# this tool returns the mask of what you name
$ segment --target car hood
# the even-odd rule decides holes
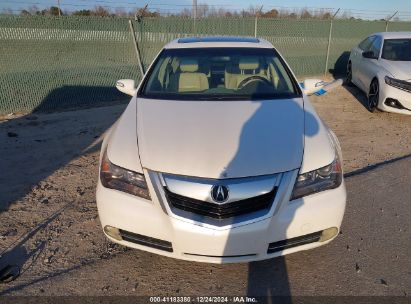
[[[386,70],[392,74],[396,79],[405,80],[410,80],[411,78],[411,61],[397,61],[383,60],[383,64]]]
[[[301,167],[304,144],[304,111],[302,98],[279,100],[251,101],[184,101],[145,99],[138,98],[137,103],[137,132],[139,151],[142,166],[150,170],[181,175],[211,178],[230,178],[263,175],[292,170]]]

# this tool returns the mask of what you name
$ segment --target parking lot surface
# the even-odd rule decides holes
[[[122,247],[108,242],[101,231],[95,201],[95,185],[98,169],[98,154],[102,136],[124,109],[122,105],[51,114],[25,115],[0,121],[0,167],[3,173],[0,178],[0,267],[6,264],[21,265],[21,275],[13,282],[0,285],[0,295],[258,295],[385,295],[410,296],[411,290],[410,230],[411,206],[411,116],[382,113],[370,114],[363,105],[365,98],[357,89],[341,87],[322,96],[311,98],[321,118],[336,132],[342,146],[348,196],[347,207],[341,233],[337,239],[328,245],[315,249],[257,263],[217,265],[180,261]]]

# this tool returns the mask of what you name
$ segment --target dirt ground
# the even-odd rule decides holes
[[[21,274],[14,282],[0,285],[0,295],[165,295],[245,293],[250,292],[250,282],[254,279],[256,291],[263,282],[278,278],[278,284],[266,290],[266,294],[341,295],[410,295],[411,275],[409,253],[409,218],[399,217],[398,212],[410,212],[410,201],[385,221],[401,223],[402,252],[395,254],[401,263],[386,272],[390,280],[371,270],[382,263],[374,260],[384,249],[372,247],[378,235],[374,234],[365,247],[370,251],[361,256],[359,243],[368,241],[363,234],[356,232],[345,234],[329,245],[310,251],[294,254],[274,263],[272,272],[263,272],[272,262],[261,262],[254,264],[212,265],[179,261],[115,245],[106,240],[100,227],[95,201],[95,185],[97,176],[99,148],[103,134],[125,109],[123,105],[60,113],[11,117],[0,122],[0,253],[0,267],[6,264],[21,264]],[[357,89],[341,87],[322,96],[311,98],[319,114],[337,135],[342,145],[345,169],[347,176],[399,159],[405,158],[411,154],[411,116],[385,113],[370,114],[363,105],[365,98]],[[361,200],[361,180],[354,179],[347,183],[349,197]],[[352,208],[346,210],[352,220],[345,220],[343,231],[362,222]],[[327,266],[340,259],[339,272],[348,274],[341,280],[328,272]],[[322,259],[329,261],[315,266],[323,269],[308,268]],[[313,279],[318,283],[314,289],[312,284],[303,284]],[[398,165],[395,170],[409,170]],[[299,271],[304,263],[305,274]],[[372,212],[381,213],[379,207]],[[388,259],[395,259],[390,252]],[[404,185],[410,182],[401,180]]]

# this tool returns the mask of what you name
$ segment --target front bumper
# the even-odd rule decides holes
[[[411,115],[411,93],[394,87],[389,85],[384,82],[381,84],[380,93],[380,98],[378,108],[383,111]],[[390,106],[386,104],[387,99],[393,99],[398,101],[404,108],[402,109]]]
[[[125,193],[103,187],[99,180],[97,188],[97,204],[102,227],[109,226],[140,235],[172,243],[172,252],[151,247],[124,240],[119,241],[107,235],[111,240],[123,245],[174,258],[201,262],[220,263],[248,262],[266,259],[299,251],[313,248],[329,243],[332,239],[322,242],[314,242],[274,252],[268,253],[269,244],[310,234],[330,228],[335,227],[339,230],[345,209],[346,199],[346,192],[344,182],[338,188],[321,192],[293,201],[288,201],[293,187],[293,182],[284,182],[279,194],[276,198],[271,211],[268,215],[233,225],[217,226],[207,225],[181,218],[173,214],[164,202],[161,194],[153,188],[152,176],[145,172],[152,200],[148,201]],[[290,180],[295,179],[297,170],[287,175]]]

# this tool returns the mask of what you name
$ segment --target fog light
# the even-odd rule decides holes
[[[111,226],[106,225],[103,230],[109,236],[116,240],[121,241],[122,241],[122,238],[119,229]]]
[[[404,109],[404,107],[398,100],[390,98],[387,98],[385,102],[386,105],[391,107],[400,109]]]
[[[331,227],[333,228],[329,228],[322,231],[321,236],[319,240],[319,242],[324,242],[329,240],[336,236],[338,233],[338,229],[335,227]]]

